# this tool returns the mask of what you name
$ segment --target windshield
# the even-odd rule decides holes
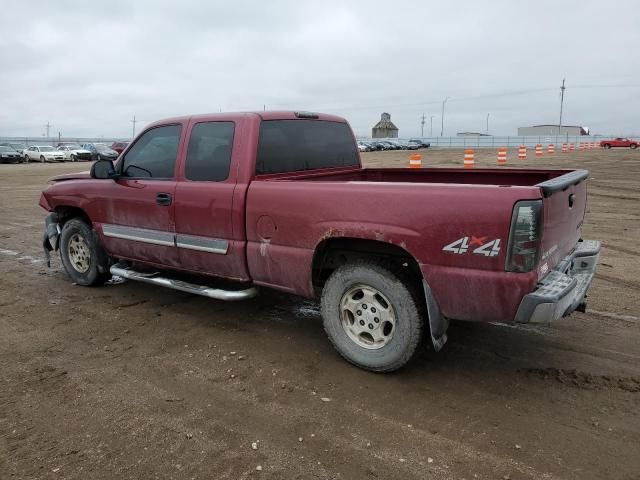
[[[48,152],[55,151],[53,147],[49,146],[41,146],[43,147],[39,147],[39,151],[42,152]]]
[[[13,153],[13,149],[10,148],[5,146],[0,146],[0,152],[2,152]]]
[[[107,146],[103,144],[94,144],[94,146],[96,149],[96,150],[101,152],[105,151],[109,151],[112,149]]]
[[[26,149],[26,146],[23,144],[10,144],[9,146],[17,150],[22,150]]]
[[[73,145],[65,145],[64,147],[69,149],[70,150],[78,150],[83,148],[81,146],[76,144],[71,144]]]

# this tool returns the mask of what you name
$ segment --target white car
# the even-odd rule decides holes
[[[24,151],[24,158],[26,162],[33,161],[47,162],[51,162],[58,161],[63,162],[65,159],[64,152],[57,150],[52,146],[31,146]]]
[[[91,161],[91,152],[77,144],[66,144],[58,147],[58,150],[64,153],[65,160],[69,160],[73,162],[80,161]]]

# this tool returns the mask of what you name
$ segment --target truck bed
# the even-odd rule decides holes
[[[535,186],[576,171],[572,170],[513,169],[489,169],[433,168],[414,169],[400,168],[370,168],[315,172],[306,172],[271,175],[264,179],[273,180],[290,180],[352,182],[422,183],[476,185],[511,186]]]

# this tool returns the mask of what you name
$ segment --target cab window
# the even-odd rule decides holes
[[[194,181],[223,181],[227,179],[229,172],[234,132],[234,122],[203,122],[195,125],[192,129],[188,147],[185,171],[186,179]]]

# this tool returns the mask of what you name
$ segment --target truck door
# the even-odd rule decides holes
[[[105,182],[105,189],[100,199],[103,240],[106,248],[113,256],[168,266],[177,266],[179,261],[177,250],[175,246],[174,211],[174,199],[176,186],[175,167],[181,141],[182,125],[173,124],[154,127],[143,133],[126,153],[117,167],[122,177],[114,182]]]
[[[244,231],[244,198],[234,201],[234,193],[236,189],[237,169],[230,168],[233,153],[238,151],[239,137],[236,133],[236,124],[232,121],[201,121],[195,120],[190,123],[187,148],[182,170],[176,187],[175,210],[176,242],[182,268],[202,273],[239,280],[248,280],[245,250],[246,243]]]

